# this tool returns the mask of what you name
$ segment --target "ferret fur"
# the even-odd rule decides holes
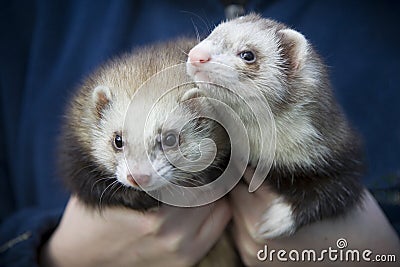
[[[360,202],[363,195],[363,187],[360,179],[362,172],[362,157],[360,139],[350,126],[334,98],[325,65],[310,43],[303,35],[281,23],[251,14],[222,23],[190,51],[187,63],[187,71],[203,92],[226,103],[235,110],[247,127],[250,144],[250,165],[255,167],[259,161],[265,160],[266,155],[261,154],[259,147],[260,132],[255,120],[236,98],[224,90],[209,83],[235,89],[250,105],[269,104],[276,127],[276,147],[274,161],[265,181],[265,185],[278,194],[276,200],[267,208],[260,224],[258,233],[261,238],[273,238],[294,233],[301,226],[320,220],[345,214]],[[242,51],[252,51],[256,57],[254,62],[246,62],[239,56]],[[259,90],[265,98],[265,102],[245,96],[251,95],[252,90]]]

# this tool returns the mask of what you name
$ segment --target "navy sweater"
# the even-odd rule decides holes
[[[0,13],[0,146],[0,266],[35,266],[38,249],[56,227],[68,198],[68,193],[63,188],[56,171],[56,143],[65,106],[71,94],[82,79],[100,64],[111,57],[131,50],[136,46],[181,36],[195,36],[195,24],[201,36],[205,37],[214,24],[218,24],[224,17],[223,3],[215,0],[187,1],[182,0],[170,1],[101,1],[97,0],[81,1],[64,1],[38,0],[34,1],[2,1]],[[299,0],[265,1],[248,1],[247,11],[256,11],[263,15],[283,22],[303,33],[314,45],[329,67],[336,96],[353,124],[362,134],[366,149],[366,158],[369,168],[364,180],[366,185],[373,189],[379,188],[396,190],[400,175],[400,92],[398,15],[400,10],[398,2],[340,1],[323,1]],[[382,205],[393,224],[398,223],[398,203],[392,202],[388,194],[378,194],[383,196]]]

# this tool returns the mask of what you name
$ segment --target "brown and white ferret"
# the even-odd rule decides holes
[[[180,39],[174,41],[142,48],[108,62],[88,77],[76,92],[68,108],[60,142],[60,168],[68,187],[90,206],[109,205],[123,205],[134,209],[145,210],[161,204],[142,190],[155,191],[165,186],[168,182],[190,186],[205,184],[216,178],[222,173],[230,154],[230,143],[223,128],[211,120],[201,117],[202,111],[213,108],[190,90],[194,85],[186,74],[184,63],[180,70],[171,68],[185,61],[187,53],[196,41],[189,39]],[[200,164],[196,161],[205,150],[217,148],[217,152],[209,167],[196,172],[174,166],[165,155],[177,151],[190,163]],[[214,141],[217,147],[200,147],[204,151],[199,150],[199,145],[206,137]]]
[[[260,150],[260,130],[256,121],[240,101],[244,101],[251,107],[261,107],[267,104],[271,110],[276,130],[274,157],[270,172],[266,174],[265,184],[277,195],[274,201],[267,207],[257,232],[261,238],[273,238],[294,233],[301,226],[326,218],[340,216],[362,201],[363,187],[360,180],[362,170],[360,140],[350,127],[333,95],[326,68],[319,56],[302,34],[278,22],[263,18],[254,13],[219,24],[210,35],[191,49],[187,61],[187,72],[198,85],[202,93],[220,100],[234,109],[247,127],[250,144],[250,154],[249,165],[255,167],[270,156]],[[260,92],[264,98],[254,97],[254,92]],[[269,115],[266,108],[265,116]]]
[[[100,67],[84,81],[74,94],[68,107],[60,141],[60,173],[70,191],[89,207],[96,209],[108,206],[121,206],[146,212],[163,204],[159,200],[151,196],[147,192],[157,192],[170,183],[187,186],[195,186],[209,183],[220,176],[229,160],[230,150],[230,143],[225,131],[219,124],[202,116],[204,110],[208,111],[213,108],[192,90],[194,83],[190,81],[185,69],[186,54],[195,44],[195,40],[186,39],[179,40],[148,46],[114,59]],[[231,243],[224,235],[210,252],[197,266],[234,266],[240,262]],[[195,170],[203,153],[207,154],[209,150],[216,153],[208,167],[197,171],[190,171],[190,163]],[[179,152],[187,164],[186,168],[180,168],[172,163],[166,154],[174,156],[174,152]],[[215,146],[199,146],[202,140],[209,138],[214,141]],[[185,198],[190,196],[180,195],[178,191],[173,193],[178,197]],[[182,62],[180,69],[174,70],[174,66]]]

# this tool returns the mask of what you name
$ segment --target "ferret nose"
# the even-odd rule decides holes
[[[189,62],[193,65],[198,66],[211,60],[211,56],[210,53],[205,50],[198,48],[195,48],[191,49],[188,55],[189,57]]]
[[[150,175],[144,174],[137,174],[133,175],[129,174],[127,177],[127,179],[132,185],[137,186],[142,185],[140,186],[145,186],[149,184],[150,180]]]

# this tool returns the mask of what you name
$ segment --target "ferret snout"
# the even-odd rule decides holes
[[[133,186],[138,187],[140,184],[140,186],[144,186],[148,185],[151,179],[150,175],[144,174],[135,174],[133,175],[129,174],[127,175],[127,179]]]
[[[195,47],[191,49],[188,55],[189,63],[191,63],[193,65],[198,66],[211,60],[211,55],[209,52],[202,48],[198,47]]]

